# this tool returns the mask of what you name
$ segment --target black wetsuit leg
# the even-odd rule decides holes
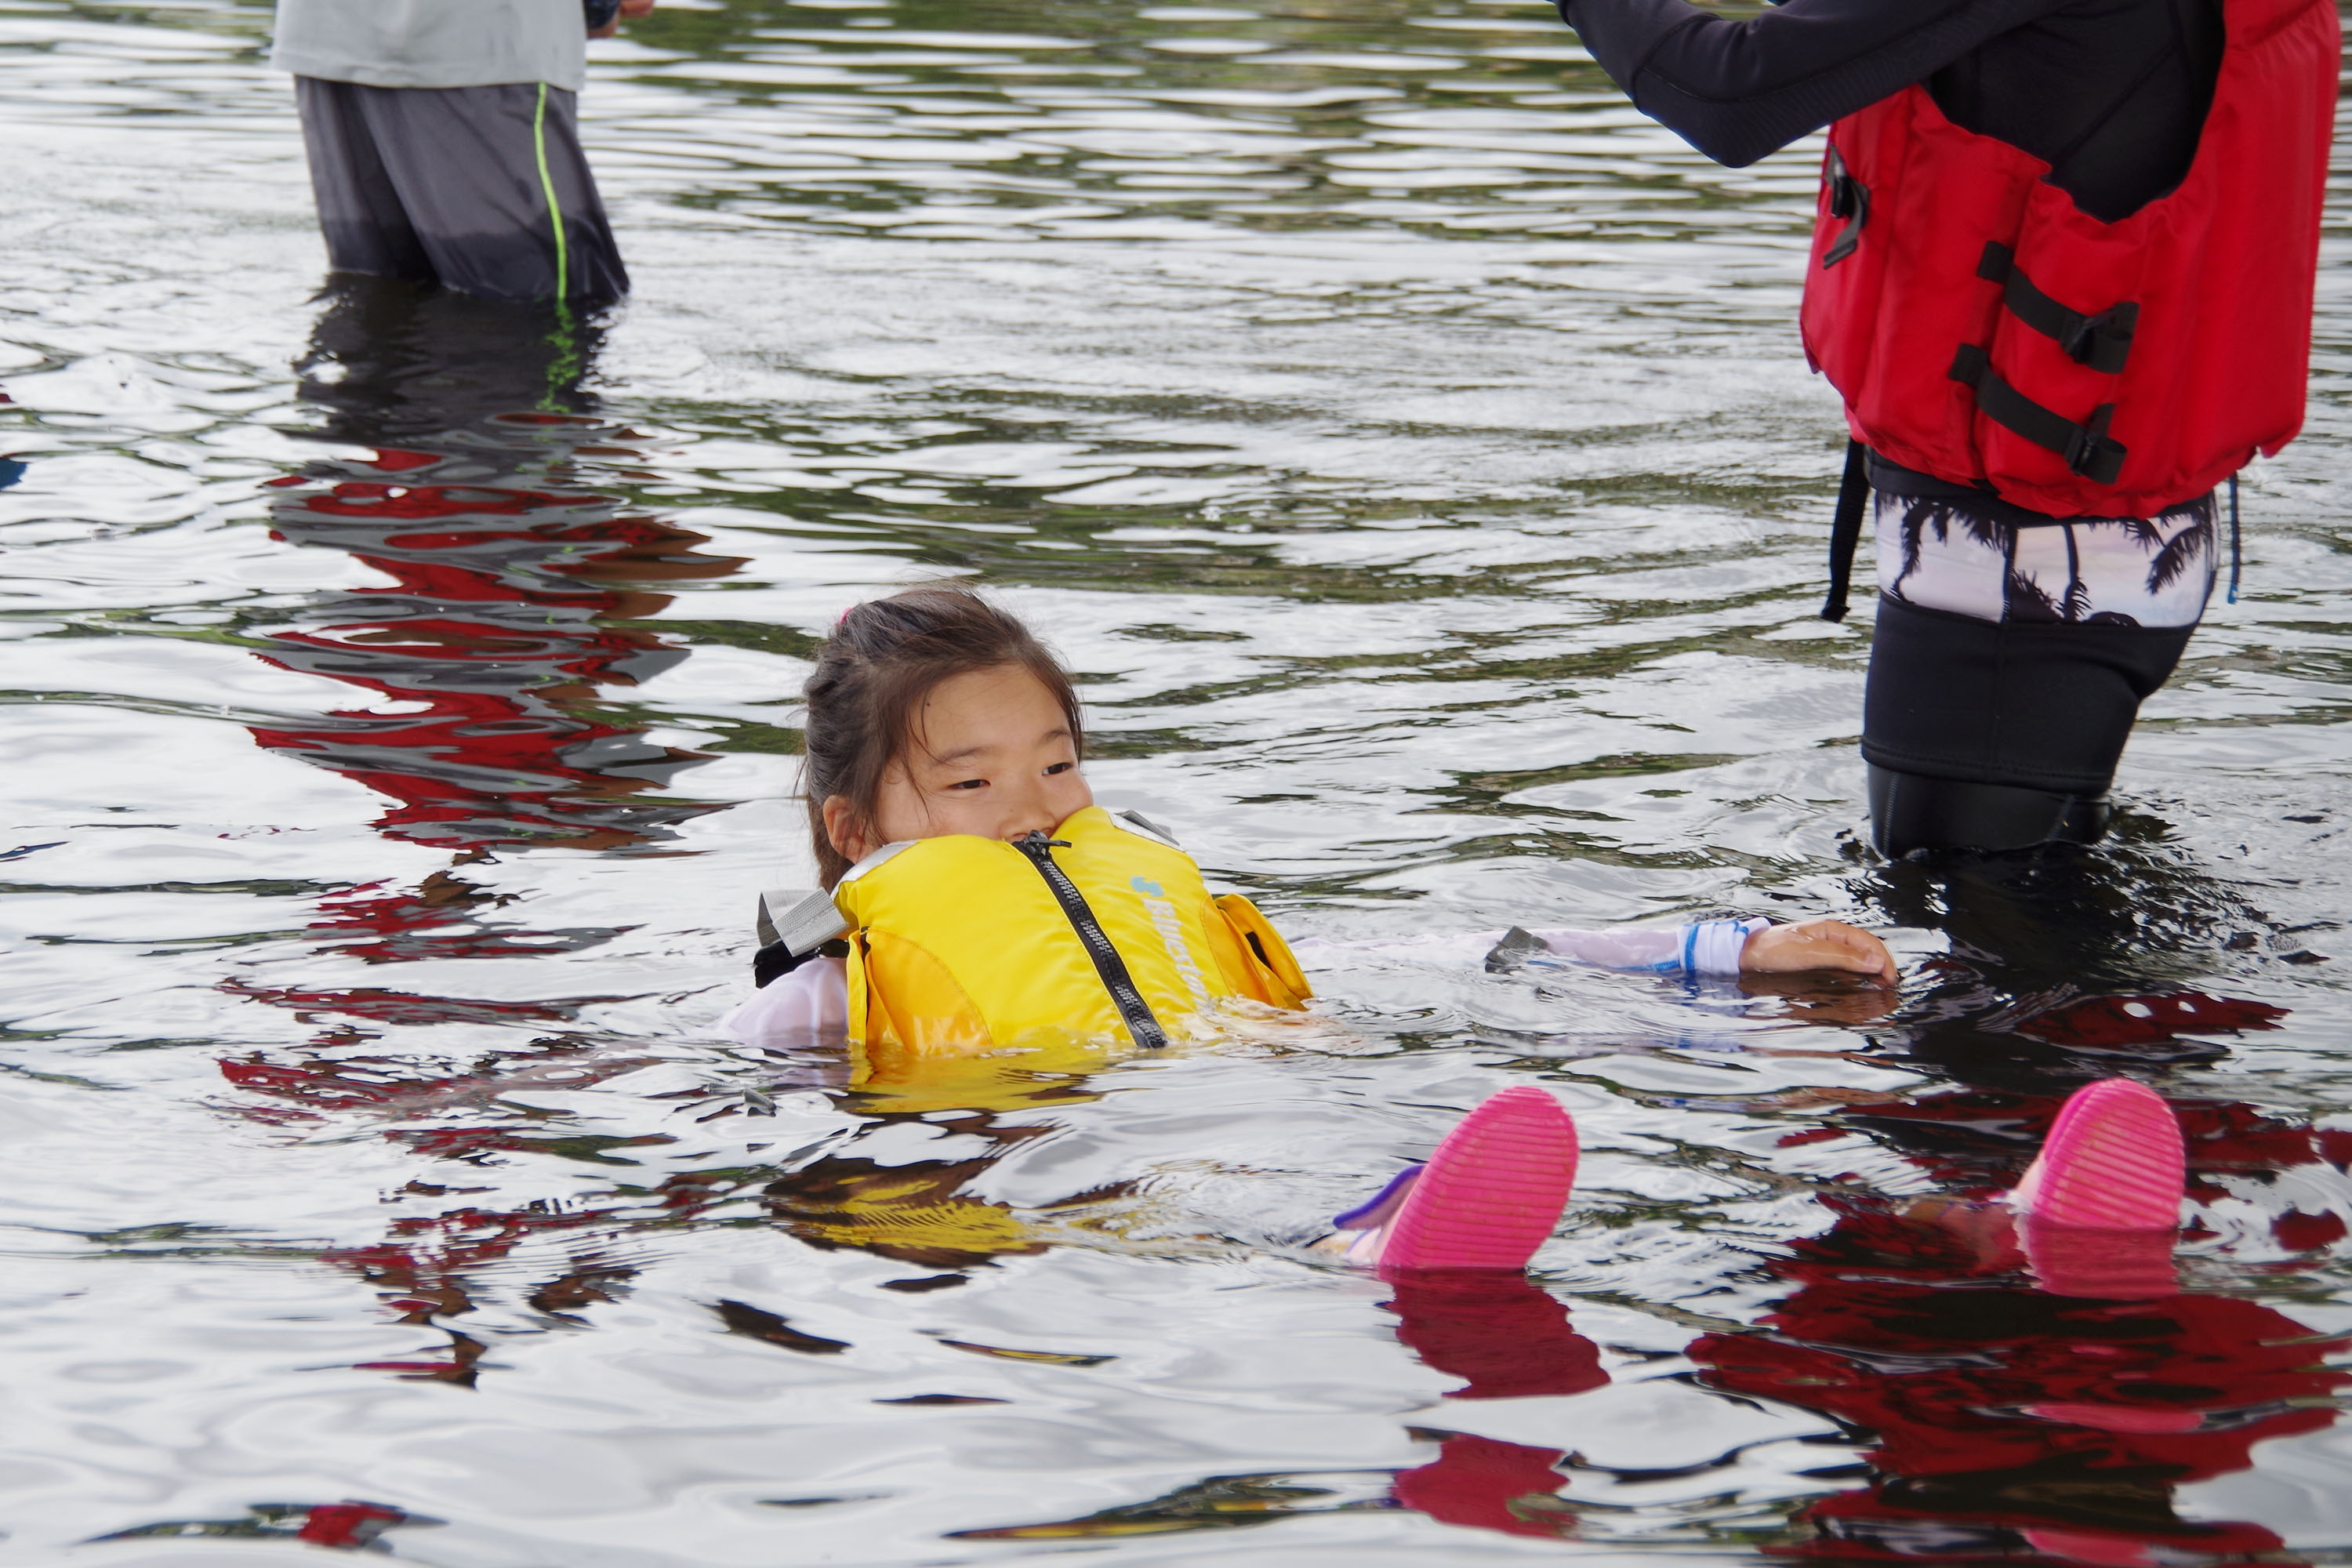
[[[2019,524],[1951,500],[1884,494],[1877,497],[1879,602],[1865,695],[1863,754],[1869,766],[1874,840],[1886,855],[1940,848],[2013,849],[2058,838],[2087,843],[2105,829],[2105,794],[2142,701],[2168,679],[2190,638],[2214,582],[2217,546],[2213,498],[2203,497],[2151,519]]]

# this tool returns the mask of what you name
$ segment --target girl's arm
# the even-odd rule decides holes
[[[841,959],[817,955],[759,989],[723,1020],[719,1029],[744,1045],[786,1047],[804,1045],[817,1039],[838,1039],[845,1033],[847,1002],[845,962]]]
[[[1899,971],[1889,951],[1878,936],[1827,917],[1780,926],[1759,916],[1744,919],[1694,922],[1670,931],[1639,930],[1600,932],[1567,930],[1530,931],[1557,955],[1616,970],[1648,970],[1696,978],[1728,978],[1751,973],[1843,972],[1890,986],[1899,984]]]
[[[1674,927],[1596,931],[1565,928],[1528,931],[1554,957],[1602,968],[1704,979],[1731,979],[1743,973],[1842,971],[1893,986],[1900,976],[1891,954],[1877,937],[1843,922],[1825,919],[1779,926],[1759,916],[1746,919],[1692,922]],[[1357,941],[1307,939],[1292,943],[1295,952],[1310,962],[1318,952],[1373,953],[1456,968],[1480,968],[1508,932],[1492,931],[1418,938]]]
[[[1601,931],[1556,929],[1529,931],[1559,958],[1612,969],[1683,975],[1691,978],[1731,978],[1742,972],[1741,953],[1751,935],[1769,928],[1769,921],[1759,918],[1693,922],[1672,928]]]
[[[1567,928],[1528,931],[1557,958],[1609,969],[1700,978],[1730,978],[1740,973],[1740,954],[1750,934],[1770,923],[1758,920],[1694,922],[1674,927],[1595,931]],[[1309,963],[1318,952],[1360,952],[1453,968],[1480,969],[1511,932],[1497,930],[1398,939],[1336,941],[1311,938],[1291,942],[1294,952]],[[1529,948],[1511,953],[1516,960],[1544,957]]]

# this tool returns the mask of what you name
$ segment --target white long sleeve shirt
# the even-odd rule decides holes
[[[1603,968],[1705,979],[1734,977],[1740,972],[1740,953],[1748,936],[1770,923],[1761,919],[1695,922],[1673,928],[1637,928],[1609,931],[1560,929],[1532,931],[1559,959]],[[846,1027],[845,967],[843,960],[819,956],[777,978],[738,1006],[721,1024],[722,1031],[747,1046],[788,1046],[842,1037]],[[1445,968],[1477,969],[1506,932],[1496,931],[1421,938],[1343,942],[1307,939],[1294,944],[1294,951],[1311,966],[1318,952],[1389,954]]]

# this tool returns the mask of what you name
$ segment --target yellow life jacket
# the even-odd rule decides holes
[[[1234,997],[1296,1010],[1312,994],[1285,942],[1243,896],[1211,896],[1192,858],[1149,826],[1091,805],[1022,845],[974,836],[949,836],[887,845],[850,869],[833,892],[848,926],[848,1034],[854,1043],[887,1057],[967,1052],[993,1046],[1121,1036],[1142,1047],[1165,1044],[1167,1025]]]

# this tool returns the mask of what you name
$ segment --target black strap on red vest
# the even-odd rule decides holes
[[[2231,571],[2227,601],[2233,605],[2238,602],[2242,564],[2242,558],[2239,500],[2239,475],[2233,472],[2229,479],[2231,535]]]
[[[1830,217],[1845,221],[1845,226],[1823,253],[1821,265],[1824,270],[1845,259],[1856,250],[1868,213],[1869,191],[1850,172],[1834,142],[1827,149],[1824,175],[1828,187]]]
[[[1847,614],[1851,577],[1869,494],[1866,449],[1859,440],[1850,440],[1832,523],[1829,560],[1830,587],[1819,616],[1832,623],[1842,622]]]
[[[2016,264],[2013,249],[1996,241],[1987,242],[1977,273],[1981,279],[2002,283],[2005,307],[2028,326],[2053,339],[2071,358],[2095,371],[2113,375],[2124,370],[2137,324],[2138,303],[2126,300],[2091,316],[2075,311],[2040,290]]]
[[[2116,485],[2128,449],[2105,434],[2116,405],[2111,403],[2098,405],[2084,423],[2076,423],[2020,393],[1991,368],[1987,350],[1975,344],[1961,344],[1948,374],[1952,378],[1974,388],[1979,408],[1987,417],[2025,439],[2062,456],[2070,470],[2099,485]]]

